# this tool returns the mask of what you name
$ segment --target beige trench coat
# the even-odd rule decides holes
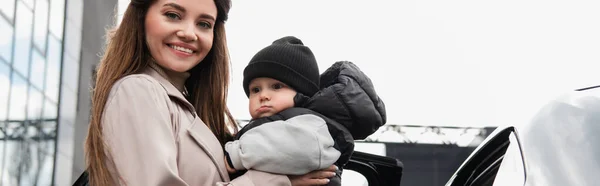
[[[280,185],[291,185],[287,176],[271,174],[252,170],[242,176],[231,181],[225,167],[223,150],[214,134],[199,118],[195,113],[193,107],[173,85],[156,71],[151,68],[147,68],[144,73],[127,76],[116,82],[110,92],[102,119],[103,133],[107,145],[109,161],[115,162],[108,164],[117,185],[142,186],[160,186],[164,185],[175,186],[199,186],[222,185],[251,186]]]

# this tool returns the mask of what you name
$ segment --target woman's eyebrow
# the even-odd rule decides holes
[[[184,13],[186,12],[186,9],[183,7],[175,3],[168,3],[162,6],[169,6],[178,10]]]
[[[202,14],[198,17],[205,19],[208,19],[214,21],[216,20],[214,17],[208,14]]]
[[[180,5],[179,5],[175,3],[168,3],[162,6],[168,6],[176,9],[181,12],[186,13],[186,9]],[[214,21],[216,20],[212,15],[206,14],[205,15],[204,13],[199,16],[201,18],[208,19]]]

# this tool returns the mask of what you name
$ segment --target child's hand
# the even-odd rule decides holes
[[[229,174],[233,174],[233,173],[237,172],[237,170],[231,167],[233,166],[229,165],[229,164],[226,157],[224,157],[224,161],[226,166],[226,168]]]

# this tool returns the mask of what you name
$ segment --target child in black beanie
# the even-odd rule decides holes
[[[227,169],[231,173],[240,170],[252,169],[279,174],[300,175],[316,170],[327,168],[333,164],[339,168],[328,185],[341,185],[341,177],[342,169],[350,159],[354,149],[354,140],[363,139],[377,130],[386,120],[384,104],[377,95],[369,78],[350,62],[337,62],[320,76],[315,57],[310,49],[304,45],[299,38],[288,36],[277,40],[257,53],[245,69],[243,84],[245,92],[249,98],[249,111],[253,119],[237,133],[234,141],[229,142],[225,145]]]

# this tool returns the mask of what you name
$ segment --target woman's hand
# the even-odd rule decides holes
[[[232,167],[228,162],[227,159],[227,157],[224,157],[224,160],[226,168],[229,174],[232,174],[237,172],[237,170],[233,168]]]
[[[306,186],[321,185],[325,185],[329,182],[329,178],[335,176],[335,171],[338,168],[334,165],[331,166],[325,169],[320,170],[316,170],[303,175],[288,175],[289,180],[290,179],[292,186]]]

